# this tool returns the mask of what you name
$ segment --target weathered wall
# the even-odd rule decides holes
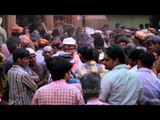
[[[111,28],[115,28],[115,23],[119,22],[121,26],[132,27],[134,27],[139,28],[139,24],[142,24],[149,23],[149,15],[107,15],[108,20],[108,24],[109,24]]]

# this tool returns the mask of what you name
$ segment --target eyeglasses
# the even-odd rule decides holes
[[[71,50],[75,50],[77,48],[67,48],[63,49],[64,51]]]

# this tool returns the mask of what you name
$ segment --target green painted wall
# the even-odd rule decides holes
[[[134,27],[139,28],[139,24],[142,24],[149,23],[149,15],[107,15],[108,23],[109,24],[111,28],[115,28],[115,23],[119,22],[121,25],[121,26],[125,26],[131,28],[129,27]]]

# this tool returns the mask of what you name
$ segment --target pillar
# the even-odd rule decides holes
[[[6,22],[5,26],[6,24],[5,29],[6,27],[6,32],[8,37],[11,36],[11,28],[16,25],[16,15],[6,15],[5,18]]]
[[[47,30],[53,31],[54,26],[54,22],[53,15],[44,15],[43,18],[43,20],[46,26]]]

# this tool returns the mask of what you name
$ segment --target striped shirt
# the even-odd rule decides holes
[[[51,83],[44,86],[38,89],[35,94],[33,98],[32,103],[34,105],[81,105],[85,104],[84,101],[82,94],[79,89],[74,86],[73,86],[69,84],[67,84],[65,80],[58,80],[56,81],[52,81]]]
[[[8,71],[7,78],[9,86],[9,104],[12,105],[30,105],[31,103],[31,102],[33,95],[37,88],[37,86],[33,80],[32,80],[30,76],[27,72],[23,70],[23,68],[18,65],[13,65],[11,69]]]
[[[98,64],[94,61],[90,61],[85,63],[84,63],[82,67],[80,69],[76,70],[74,74],[76,78],[80,79],[83,75],[90,72],[94,72],[98,73],[101,77],[102,78],[105,74],[107,71],[105,68],[105,66],[101,64]]]

